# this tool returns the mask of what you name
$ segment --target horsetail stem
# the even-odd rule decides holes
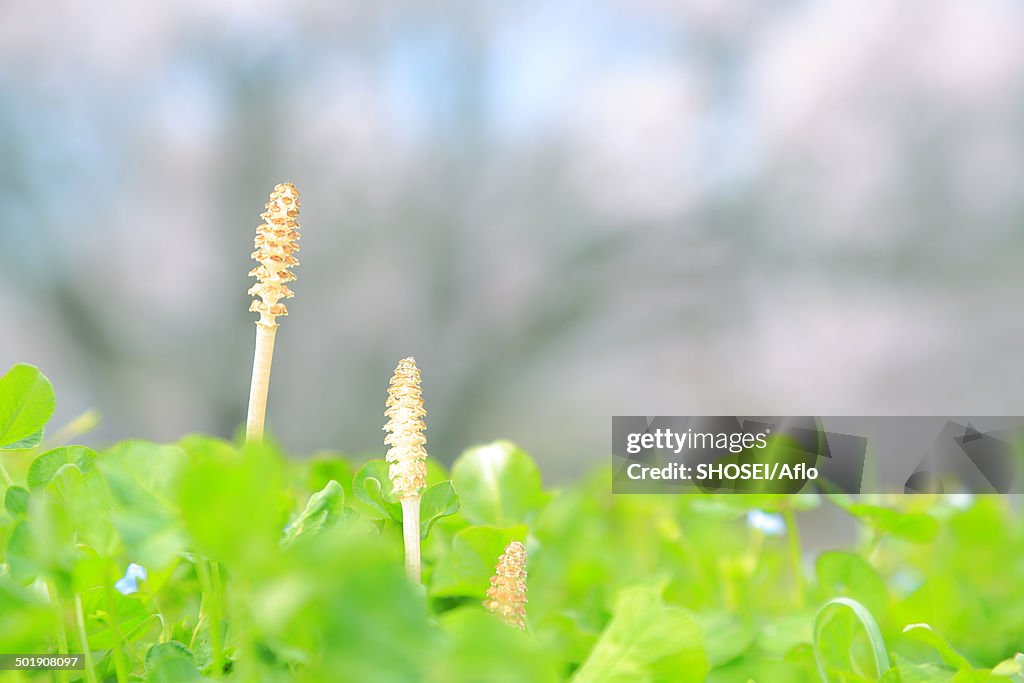
[[[384,441],[389,447],[386,457],[394,494],[401,502],[403,513],[403,530],[406,572],[410,580],[419,583],[421,575],[420,546],[420,499],[426,480],[425,425],[423,419],[426,413],[422,400],[420,372],[413,356],[400,360],[389,385],[385,414],[389,419],[384,428],[388,433]]]
[[[506,547],[497,564],[495,574],[490,580],[490,588],[486,591],[487,598],[482,605],[489,611],[497,615],[508,625],[526,631],[526,617],[525,606],[527,602],[526,571],[527,554],[524,545],[516,540]]]
[[[287,315],[287,309],[282,300],[294,296],[287,284],[296,279],[290,268],[299,264],[293,253],[298,252],[299,226],[297,219],[299,211],[299,192],[292,183],[283,183],[275,186],[261,216],[263,223],[258,226],[254,242],[255,250],[251,257],[260,264],[248,274],[258,279],[248,293],[257,299],[252,302],[249,311],[261,314],[257,324],[256,341],[246,429],[246,441],[257,441],[263,438],[266,406],[276,330],[278,326],[277,317]]]

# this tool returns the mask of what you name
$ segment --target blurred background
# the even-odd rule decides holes
[[[263,204],[275,183],[291,179],[302,191],[302,263],[278,338],[268,426],[297,455],[326,447],[354,454],[381,454],[385,387],[398,358],[414,354],[423,371],[430,454],[447,462],[470,444],[505,436],[527,448],[555,482],[608,459],[612,414],[1020,414],[1024,407],[1024,312],[1017,311],[1024,273],[1024,4],[1015,1],[596,0],[563,2],[230,2],[214,0],[141,3],[7,0],[0,10],[0,365],[31,361],[52,377],[59,396],[56,425],[95,407],[104,421],[86,440],[96,446],[129,436],[170,441],[195,430],[230,437],[244,420],[256,317],[247,313],[251,243]]]

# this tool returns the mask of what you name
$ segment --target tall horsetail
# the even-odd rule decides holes
[[[252,378],[246,426],[246,441],[257,441],[263,438],[267,399],[278,317],[287,315],[287,309],[282,300],[293,297],[293,292],[286,284],[296,279],[291,269],[299,263],[294,254],[298,251],[299,227],[297,218],[299,213],[299,193],[293,184],[287,182],[276,185],[261,215],[263,222],[257,227],[252,258],[260,264],[248,273],[258,281],[248,292],[255,299],[248,310],[261,314],[258,320]]]

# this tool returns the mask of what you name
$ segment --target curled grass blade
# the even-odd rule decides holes
[[[890,663],[884,640],[877,622],[867,608],[855,600],[847,598],[835,598],[825,603],[819,610],[815,619],[813,643],[814,654],[820,677],[824,683],[829,683],[825,662],[821,652],[820,642],[823,628],[826,622],[825,616],[834,608],[848,608],[862,625],[869,639],[877,676],[881,675],[890,668]]]

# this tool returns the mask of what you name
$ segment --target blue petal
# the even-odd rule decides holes
[[[136,593],[138,590],[138,586],[137,582],[134,578],[126,576],[115,583],[115,589],[124,595],[130,595]]]
[[[147,570],[142,566],[135,563],[130,563],[124,576],[139,580],[148,580]]]
[[[785,520],[781,515],[766,513],[760,510],[751,510],[747,516],[747,522],[750,527],[770,536],[780,536],[784,534],[786,530]]]
[[[947,494],[946,499],[949,504],[957,509],[964,510],[969,508],[973,505],[975,498],[973,494],[969,493],[950,493],[952,494]]]

